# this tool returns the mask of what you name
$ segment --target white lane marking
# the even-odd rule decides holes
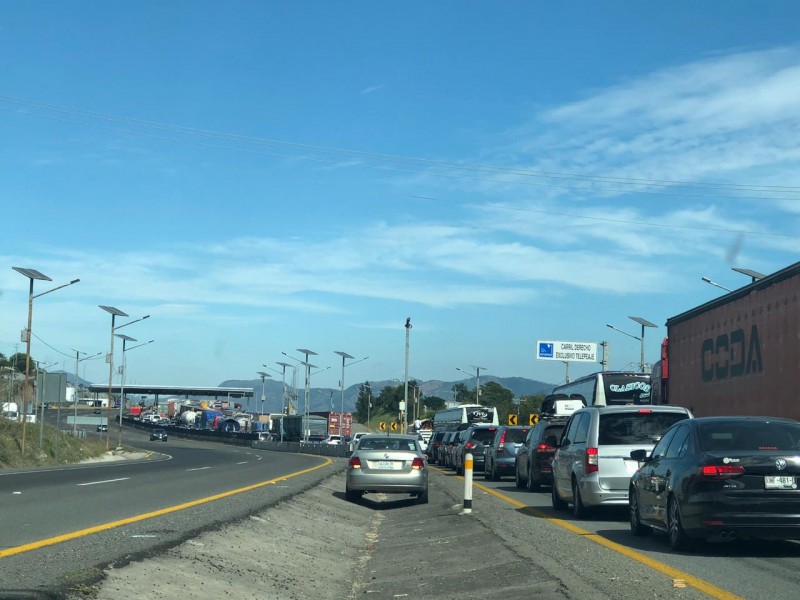
[[[210,469],[210,467],[206,466],[207,467],[203,467],[187,469],[186,472],[196,471]]]
[[[248,464],[249,461],[244,461],[236,463],[238,465]]]
[[[14,495],[20,495],[23,493],[20,491],[15,491],[11,493]]]
[[[75,485],[82,486],[86,486],[100,484],[111,483],[115,482],[124,481],[130,479],[129,477],[123,477],[125,478],[120,478],[116,479],[106,480],[91,482],[77,484]]]

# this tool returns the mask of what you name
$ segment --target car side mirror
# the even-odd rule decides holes
[[[640,463],[646,462],[650,459],[647,454],[647,450],[643,449],[638,449],[630,452],[630,457]]]
[[[569,446],[571,442],[570,441],[568,438],[564,438],[559,445],[559,443],[555,443],[555,447],[565,447]]]

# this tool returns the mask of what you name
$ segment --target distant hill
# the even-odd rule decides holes
[[[533,395],[547,391],[552,388],[555,384],[518,377],[505,378],[488,375],[480,377],[481,386],[490,381],[495,382],[510,390],[516,398]],[[317,388],[311,387],[309,394],[311,411],[340,411],[342,403],[341,389]],[[464,379],[448,382],[439,380],[417,381],[423,396],[436,396],[450,402],[454,397],[453,386],[458,383],[463,383],[469,389],[474,389],[475,383],[474,379]],[[266,398],[263,408],[264,413],[281,412],[283,388],[282,382],[270,378],[265,380],[264,391]],[[255,398],[244,408],[250,411],[261,412],[262,383],[260,378],[252,380],[227,380],[219,384],[219,387],[232,387],[253,388]],[[344,389],[344,412],[354,411],[359,389],[363,382],[359,382]],[[399,385],[393,379],[382,381],[370,381],[374,395],[378,395],[383,388]],[[296,390],[299,407],[304,403],[304,390],[302,385]],[[287,385],[288,394],[292,393],[291,387]]]

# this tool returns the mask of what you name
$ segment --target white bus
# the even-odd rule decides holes
[[[486,424],[499,425],[498,417],[496,408],[473,404],[463,404],[457,407],[437,411],[434,415],[433,420],[433,431],[450,431],[462,429],[471,424]]]
[[[585,406],[634,405],[646,405],[652,403],[651,384],[651,375],[646,373],[630,372],[612,372],[606,371],[592,374],[578,379],[570,383],[554,387],[550,395],[545,398],[542,405],[542,413],[553,412],[553,407],[555,400],[564,399],[572,399],[581,400]]]

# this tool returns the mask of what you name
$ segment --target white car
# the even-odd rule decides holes
[[[330,435],[320,442],[324,444],[335,445],[342,445],[342,436],[338,435]]]
[[[369,432],[357,432],[353,434],[349,447],[350,451],[354,451],[356,448],[360,439]]]

